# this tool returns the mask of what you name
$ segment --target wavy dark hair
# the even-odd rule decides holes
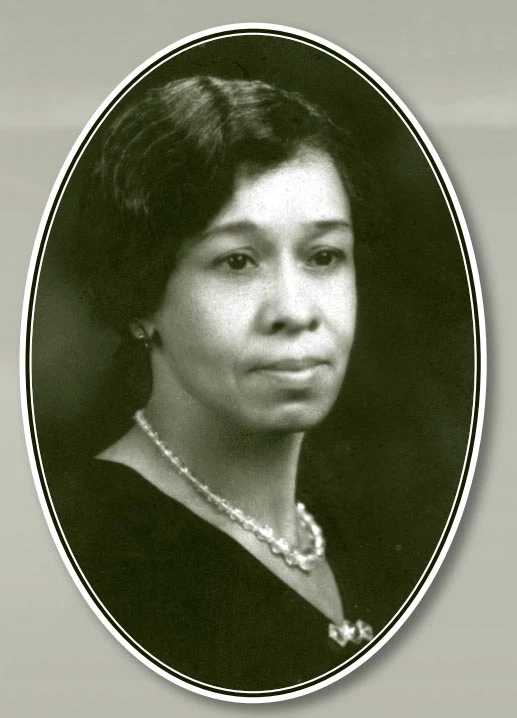
[[[177,80],[148,90],[135,100],[131,93],[112,121],[103,125],[96,141],[88,179],[82,194],[79,225],[75,234],[74,253],[86,289],[98,314],[124,336],[130,321],[150,315],[158,306],[182,243],[204,228],[231,197],[237,172],[244,164],[251,171],[259,172],[288,160],[303,148],[317,148],[329,154],[334,161],[350,199],[356,235],[361,229],[365,197],[361,187],[364,173],[359,155],[346,131],[335,125],[326,113],[295,92],[289,92],[261,81],[225,79],[207,76],[196,76]]]

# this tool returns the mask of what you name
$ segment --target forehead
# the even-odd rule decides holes
[[[350,222],[350,210],[349,201],[341,179],[334,163],[330,156],[319,150],[305,150],[282,164],[259,173],[252,172],[249,167],[243,166],[237,173],[234,193],[228,202],[210,223],[207,229],[211,230],[227,224],[248,222],[258,225],[293,223],[311,223],[329,221],[337,221]]]

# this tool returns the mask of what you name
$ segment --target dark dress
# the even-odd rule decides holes
[[[77,563],[100,602],[131,639],[166,666],[193,679],[223,688],[246,691],[267,690],[296,685],[315,678],[343,663],[361,647],[350,643],[343,649],[328,636],[328,619],[267,569],[235,541],[157,489],[135,471],[118,463],[95,460],[66,476],[52,497],[64,535]],[[353,529],[339,510],[328,509],[322,517],[308,504],[325,531],[328,560],[334,572],[343,601],[345,615],[353,621],[361,618],[378,631],[387,617],[380,601],[373,602],[371,587],[363,570],[364,554],[357,559],[357,541],[350,533]]]

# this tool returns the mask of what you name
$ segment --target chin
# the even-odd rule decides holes
[[[298,405],[294,405],[278,407],[259,417],[255,417],[255,421],[252,422],[256,431],[264,431],[288,433],[298,433],[307,431],[314,428],[322,422],[330,412],[332,406]]]

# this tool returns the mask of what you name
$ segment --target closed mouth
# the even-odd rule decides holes
[[[290,373],[303,372],[325,364],[328,364],[329,362],[320,358],[310,357],[306,357],[304,358],[288,358],[258,366],[254,369],[261,371],[281,372]]]

